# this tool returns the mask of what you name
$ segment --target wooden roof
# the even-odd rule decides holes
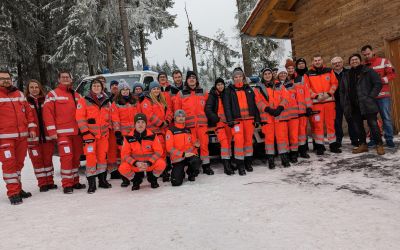
[[[277,38],[289,38],[289,32],[290,24],[296,20],[296,16],[294,11],[291,11],[297,0],[259,0],[250,16],[243,27],[241,31],[244,34],[251,36],[258,36],[258,35]]]

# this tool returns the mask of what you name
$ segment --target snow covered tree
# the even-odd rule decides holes
[[[164,71],[167,75],[171,75],[172,74],[172,70],[170,64],[169,65],[168,61],[164,60],[166,61],[162,64],[162,67],[161,65],[162,71]]]
[[[179,68],[176,63],[175,59],[173,59],[172,66],[171,65],[172,71],[177,70],[179,70]]]

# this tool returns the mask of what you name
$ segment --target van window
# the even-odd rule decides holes
[[[149,84],[154,81],[154,78],[151,76],[146,76],[143,81],[143,83],[145,87],[145,89],[148,89]]]
[[[119,82],[122,79],[124,79],[130,86],[132,88],[134,83],[136,82],[140,82],[141,76],[141,74],[127,74],[127,75],[109,76],[106,77],[108,91],[110,88],[110,82],[113,80],[115,80]]]
[[[81,95],[84,96],[88,95],[90,91],[90,86],[91,80],[86,80],[82,82],[79,86],[79,88],[75,91],[77,92]]]

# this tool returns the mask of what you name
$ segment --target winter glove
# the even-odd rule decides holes
[[[306,108],[306,116],[309,117],[313,115],[313,112],[311,108]]]
[[[260,126],[260,122],[254,122],[254,128],[259,128]]]
[[[119,131],[115,131],[116,142],[118,146],[119,145],[122,146],[123,144],[123,140],[122,133]]]
[[[284,109],[284,107],[282,106],[278,106],[276,110],[275,108],[274,117],[276,117],[280,116],[282,112]]]
[[[228,122],[227,125],[231,128],[233,128],[235,124],[232,120],[231,122]]]
[[[271,115],[274,115],[275,109],[269,108],[271,107],[266,107],[264,111]]]

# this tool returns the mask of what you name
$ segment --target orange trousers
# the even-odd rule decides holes
[[[78,172],[80,165],[80,157],[83,153],[82,138],[78,135],[73,135],[69,136],[59,136],[57,140],[58,150],[60,157],[61,167],[62,187],[71,187],[79,182],[79,176]]]
[[[111,130],[109,134],[108,141],[107,163],[107,169],[108,173],[111,173],[118,169],[118,161],[120,158],[120,146],[117,145],[116,140],[115,134],[114,130]]]
[[[28,145],[28,151],[34,170],[35,175],[37,179],[39,187],[54,184],[53,176],[54,174],[53,163],[52,159],[54,151],[55,146],[55,142],[50,141],[50,142]]]
[[[208,146],[209,142],[209,136],[207,133],[208,129],[207,126],[203,126],[199,127],[190,128],[191,130],[192,138],[194,142],[199,141],[200,145],[200,157],[202,161],[202,164],[209,164],[210,162]]]
[[[105,136],[100,138],[96,138],[94,142],[92,143],[88,143],[84,144],[84,153],[86,157],[86,176],[88,177],[97,175],[103,173],[107,171],[107,161],[108,143],[109,141],[108,136]]]
[[[335,102],[328,102],[326,103],[318,104],[314,104],[312,108],[314,112],[315,111],[320,111],[320,113],[312,116],[311,119],[312,132],[313,138],[317,144],[324,144],[324,125],[326,126],[328,143],[336,142],[335,128],[334,125],[336,114],[335,106]]]
[[[6,184],[7,192],[7,196],[10,197],[14,195],[19,194],[22,188],[21,179],[21,171],[23,167],[26,154],[27,150],[27,138],[21,138],[17,139],[0,139],[0,162],[2,163],[3,177]]]
[[[238,120],[239,123],[237,124],[231,129],[234,141],[234,153],[235,159],[242,160],[244,160],[244,157],[251,156],[253,156],[253,138],[254,130],[253,119],[249,119],[245,120]]]
[[[131,165],[126,162],[123,162],[119,167],[118,169],[121,174],[130,180],[132,180],[136,172],[142,172],[138,167],[134,166]],[[146,172],[153,172],[153,173],[156,177],[160,176],[166,167],[166,162],[164,159],[160,158],[156,160],[154,164],[150,166],[146,169]]]
[[[295,118],[288,121],[288,131],[289,147],[290,151],[294,151],[294,152],[298,151],[299,141],[299,118]]]
[[[217,124],[217,128],[215,130],[216,135],[221,146],[221,159],[230,159],[232,152],[231,154],[231,149],[232,133],[231,128],[224,124]]]
[[[288,122],[286,121],[282,121],[280,122],[276,122],[268,124],[262,126],[262,132],[264,133],[265,137],[265,150],[267,155],[274,155],[275,153],[275,142],[276,142],[279,155],[280,154],[287,153],[289,148],[288,145]]]
[[[299,130],[298,135],[299,145],[305,145],[307,142],[307,127],[308,117],[303,116],[298,118],[299,120]]]

